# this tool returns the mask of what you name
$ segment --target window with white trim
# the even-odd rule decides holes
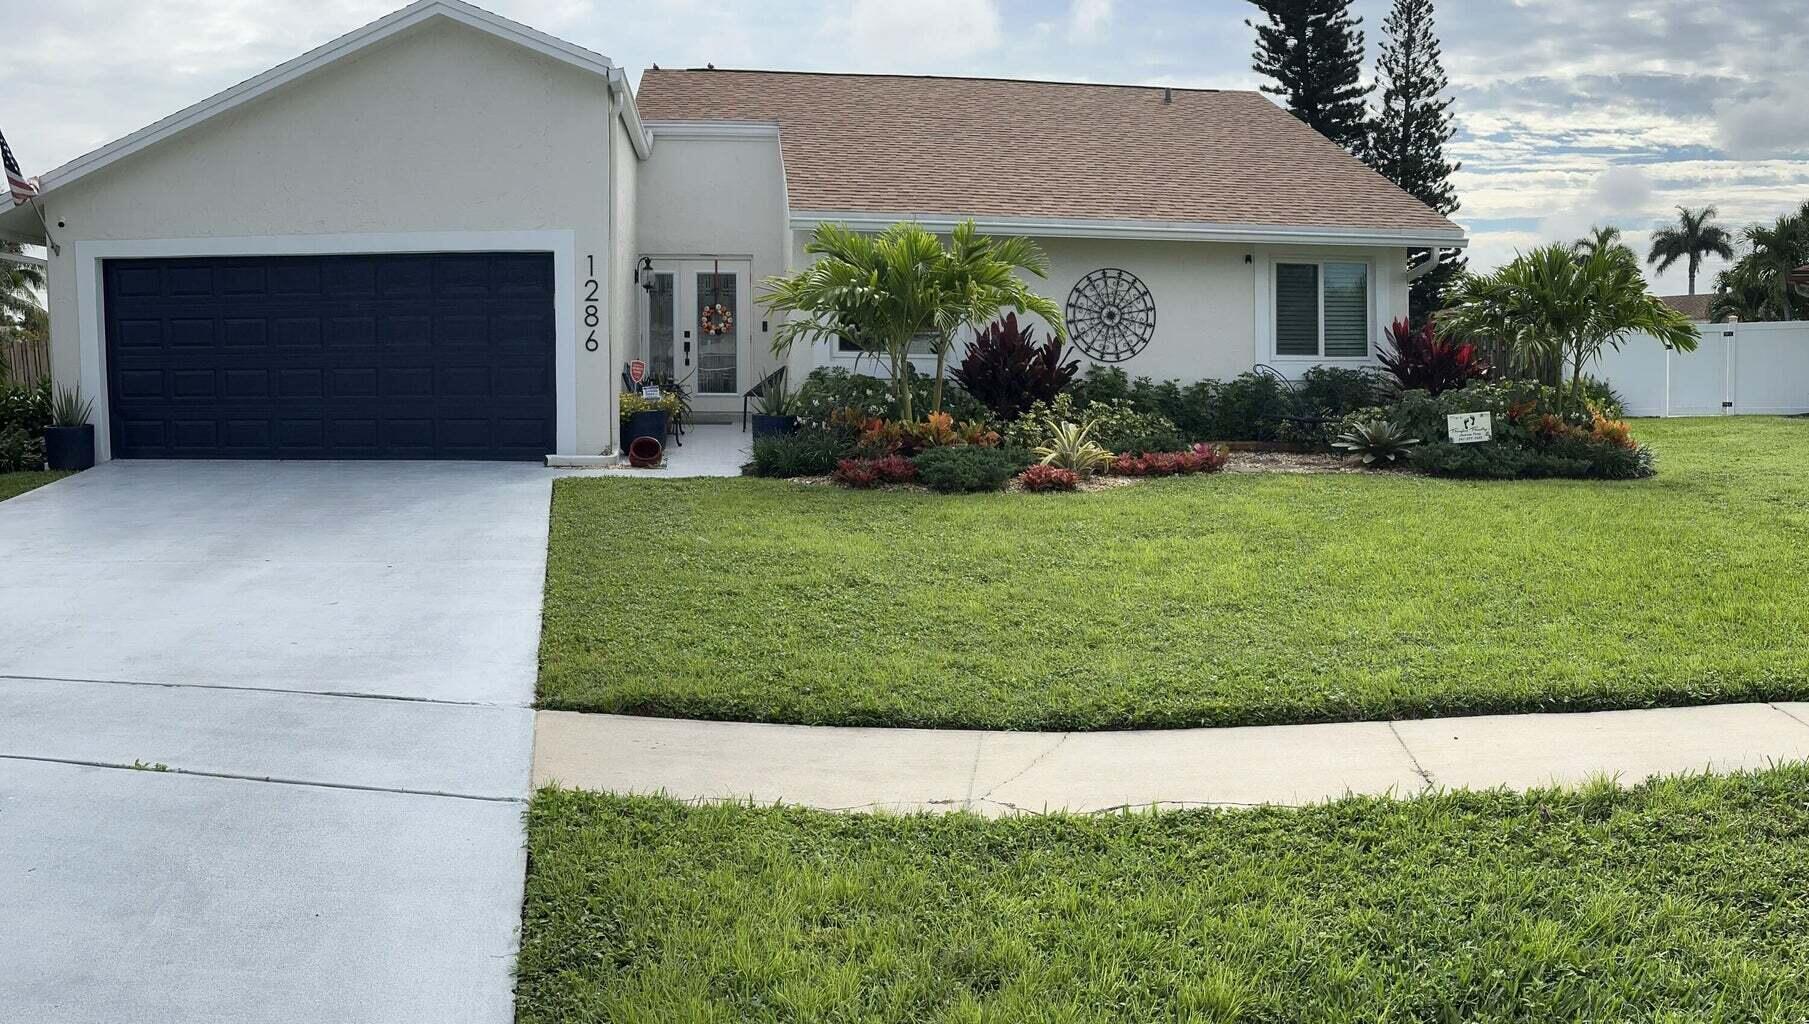
[[[1369,263],[1328,260],[1319,262],[1277,261],[1274,266],[1274,327],[1275,355],[1282,357],[1333,358],[1367,358],[1370,354]]]

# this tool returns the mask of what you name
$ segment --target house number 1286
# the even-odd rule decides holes
[[[584,345],[587,352],[597,352],[600,346],[597,336],[597,329],[600,323],[599,283],[595,276],[594,255],[588,255],[587,260],[587,279],[584,283],[585,294],[584,301],[584,326],[589,330]]]

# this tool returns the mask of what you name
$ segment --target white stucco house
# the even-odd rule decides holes
[[[41,176],[41,199],[0,214],[0,237],[48,247],[54,376],[94,397],[100,457],[275,458],[525,458],[606,453],[614,446],[622,365],[639,357],[690,382],[700,416],[739,414],[742,393],[777,366],[757,296],[761,279],[800,266],[810,231],[825,220],[876,228],[907,218],[937,229],[971,216],[987,231],[1034,236],[1054,260],[1043,292],[1066,304],[1082,356],[1156,377],[1229,377],[1264,362],[1284,369],[1371,362],[1387,323],[1407,312],[1408,250],[1465,246],[1465,233],[1255,93],[951,78],[648,69],[637,90],[610,59],[456,0],[423,0]],[[789,354],[793,374],[854,359],[827,345]],[[722,304],[734,321],[700,331],[699,309]]]

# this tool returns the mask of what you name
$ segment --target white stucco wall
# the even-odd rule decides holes
[[[1266,362],[1292,377],[1315,365],[1369,366],[1390,322],[1408,314],[1406,249],[1311,246],[1284,247],[1221,243],[1059,238],[1038,238],[1051,260],[1049,276],[1030,280],[1031,287],[1064,306],[1074,286],[1093,271],[1114,267],[1135,274],[1150,292],[1156,308],[1156,328],[1150,344],[1135,357],[1114,364],[1131,375],[1190,382],[1204,378],[1229,379]],[[1273,349],[1272,263],[1294,259],[1368,262],[1371,270],[1371,358],[1327,359],[1277,357]],[[819,365],[857,366],[857,356],[835,351],[827,342],[798,357],[801,371]],[[803,251],[809,232],[794,234],[794,259],[802,266],[809,258]],[[860,372],[883,373],[870,356],[858,360]],[[933,358],[913,359],[921,369],[933,369]],[[1094,361],[1077,352],[1084,370]],[[957,343],[950,362],[958,359],[964,345]],[[1048,327],[1032,317],[1043,338]]]
[[[756,298],[762,279],[785,271],[788,220],[782,161],[776,132],[754,130],[738,135],[655,126],[652,156],[642,165],[637,198],[638,254],[659,262],[716,259],[741,262],[750,271],[747,292],[740,304],[740,387],[745,390],[777,366]],[[699,413],[740,416],[741,398],[698,398],[693,405]],[[630,351],[640,352],[639,327],[629,339]]]
[[[201,240],[289,236],[392,237],[431,233],[570,233],[563,324],[579,323],[587,256],[595,255],[600,274],[611,261],[607,186],[612,134],[607,80],[457,24],[436,19],[53,192],[45,202],[60,250],[50,267],[53,362],[58,380],[94,379],[83,372],[83,323],[93,330],[95,318],[79,310],[75,253],[82,243],[103,240]],[[598,452],[614,442],[610,347],[586,353],[568,331],[559,344],[573,350],[577,450]]]
[[[637,245],[641,162],[633,146],[628,127],[619,116],[612,119],[610,188],[613,206],[613,223],[607,288],[611,295],[609,345],[605,347],[607,377],[599,386],[609,408],[609,421],[617,422],[616,396],[620,390],[619,368],[637,355],[637,329],[641,292],[635,283],[634,270],[639,256]],[[605,449],[618,442],[613,435],[605,442]]]

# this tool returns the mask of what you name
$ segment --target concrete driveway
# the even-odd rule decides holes
[[[524,863],[522,820],[529,784],[533,699],[551,473],[528,465],[451,463],[112,463],[0,504],[0,901],[0,1017],[37,1022],[508,1022]]]

